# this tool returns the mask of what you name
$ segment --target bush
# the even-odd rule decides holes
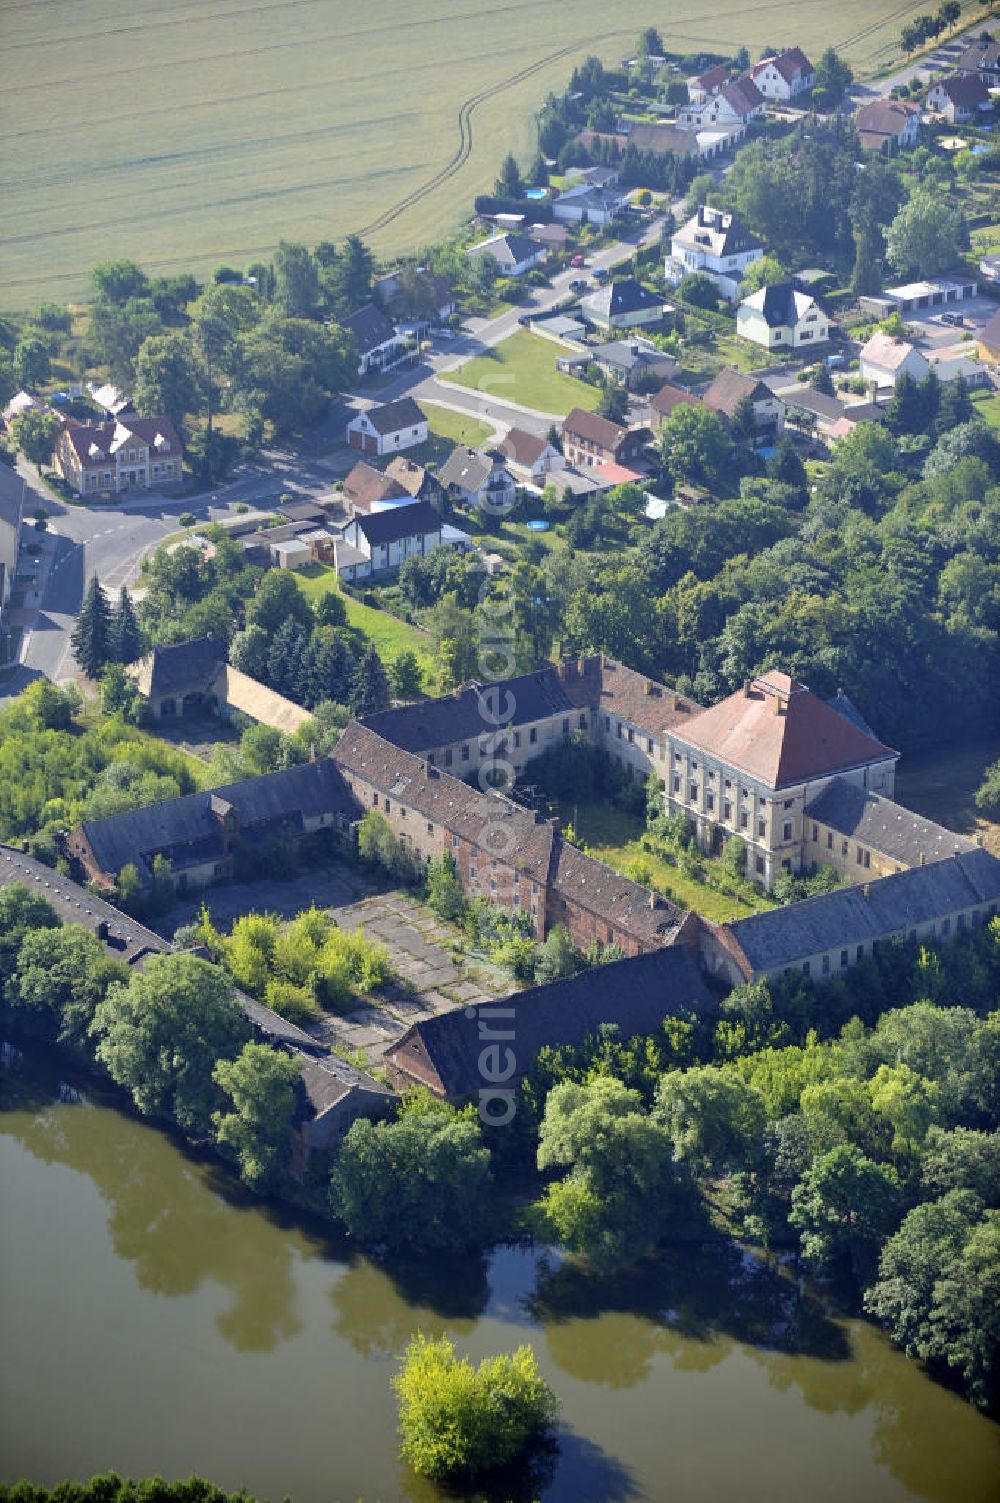
[[[467,1358],[456,1357],[453,1344],[445,1338],[431,1339],[419,1334],[406,1349],[400,1371],[392,1381],[399,1400],[403,1454],[419,1474],[437,1479],[464,1474],[473,1476],[509,1463],[554,1423],[558,1406],[554,1393],[540,1375],[531,1347],[519,1347],[511,1354],[484,1359],[476,1369]]]

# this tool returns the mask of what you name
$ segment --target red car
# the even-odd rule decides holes
[[[572,259],[570,265],[574,268],[580,268],[586,265],[585,257],[581,254],[577,254]]]

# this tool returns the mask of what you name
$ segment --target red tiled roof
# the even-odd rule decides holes
[[[843,771],[897,755],[892,750],[871,737],[786,674],[771,670],[713,707],[693,717],[687,725],[675,727],[674,734],[774,789]]]
[[[565,436],[583,438],[609,451],[615,452],[628,432],[627,428],[597,414],[577,408],[570,411],[563,423],[562,430]]]
[[[652,411],[665,418],[679,405],[698,405],[698,399],[692,393],[669,382],[665,382],[659,391],[650,398],[650,406]]]
[[[751,70],[754,77],[769,64],[773,65],[787,83],[791,84],[797,74],[807,75],[813,72],[812,66],[803,52],[796,47],[771,57],[763,59]]]

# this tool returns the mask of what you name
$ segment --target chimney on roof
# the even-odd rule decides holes
[[[655,910],[658,905],[658,901],[657,894],[652,890],[649,892],[648,903],[650,910]]]
[[[743,693],[744,697],[750,697],[751,691],[751,680],[748,678],[744,680],[743,689]]]
[[[654,691],[654,687],[651,681],[648,678],[644,680],[644,694],[647,696],[651,696]]]
[[[871,888],[869,882],[862,885],[862,896],[865,901],[869,901]]]
[[[926,853],[922,850],[919,854],[919,866],[924,867],[926,864]]]
[[[777,716],[781,716],[784,712],[784,707],[783,700],[780,694],[776,694],[774,697],[774,714]]]

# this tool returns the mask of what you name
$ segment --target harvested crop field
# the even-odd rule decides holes
[[[881,0],[725,3],[715,11],[694,0],[667,7],[642,0],[618,12],[595,0],[432,0],[386,0],[376,9],[330,0],[142,0],[124,9],[116,0],[0,0],[0,38],[6,73],[0,101],[0,288],[9,308],[84,295],[90,265],[107,257],[133,257],[153,273],[208,272],[220,262],[242,265],[269,253],[281,237],[313,243],[361,231],[381,253],[413,248],[449,230],[468,212],[474,194],[489,188],[508,147],[527,157],[532,145],[531,115],[548,90],[563,88],[575,63],[591,51],[614,63],[626,53],[643,25],[659,25],[668,48],[692,50],[795,41],[816,55],[828,43],[840,44],[857,68],[890,60],[895,36],[912,9]]]

